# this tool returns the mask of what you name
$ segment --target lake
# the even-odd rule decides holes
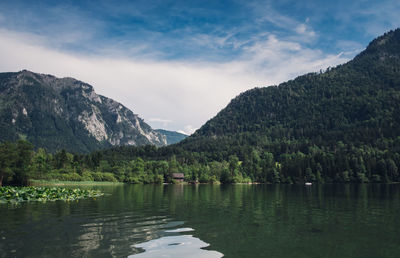
[[[383,185],[377,184],[368,185],[315,185],[311,186],[289,185],[126,185],[90,187],[104,191],[106,195],[95,200],[91,199],[69,202],[27,203],[17,206],[0,204],[0,257],[127,257],[131,258],[150,257],[232,257],[400,257],[400,184]]]

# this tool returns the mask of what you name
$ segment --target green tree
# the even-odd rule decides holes
[[[305,174],[305,178],[304,178],[306,182],[315,182],[316,180],[316,178],[310,167],[307,167]]]
[[[13,168],[14,175],[13,176],[12,183],[16,185],[26,185],[28,184],[29,174],[29,169],[28,169],[32,158],[33,152],[33,145],[30,143],[26,141],[22,140],[18,140],[16,144],[16,152],[17,154],[16,159]]]
[[[14,175],[14,172],[12,171],[12,167],[15,162],[17,154],[16,148],[15,144],[9,143],[11,142],[8,142],[0,144],[0,186],[4,185],[3,184],[3,181],[7,182],[11,180],[10,178]]]
[[[31,173],[41,178],[50,171],[50,166],[48,156],[45,149],[41,148],[39,148],[33,156],[32,160],[32,164],[30,166]]]
[[[380,159],[377,164],[377,171],[380,176],[380,177],[383,182],[387,182],[389,181],[388,176],[388,174],[386,162],[384,159]]]
[[[397,181],[398,179],[398,168],[393,159],[389,159],[386,161],[387,167],[387,169],[389,177],[392,181]]]

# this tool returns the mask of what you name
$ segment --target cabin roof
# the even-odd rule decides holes
[[[172,175],[173,179],[183,179],[184,178],[184,174],[182,173],[173,173]]]

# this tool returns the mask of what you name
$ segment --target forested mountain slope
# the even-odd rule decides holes
[[[321,74],[308,74],[276,86],[252,89],[241,94],[236,98],[214,118],[210,120],[195,133],[188,141],[192,141],[201,136],[215,137],[246,132],[256,132],[275,138],[300,139],[305,138],[325,141],[336,140],[367,141],[381,137],[389,137],[398,136],[399,132],[400,78],[400,30],[396,30],[373,41],[364,52],[348,63],[329,70]]]
[[[344,180],[355,179],[364,180],[364,175],[370,179],[376,173],[387,178],[387,172],[392,179],[398,176],[397,168],[400,163],[400,30],[397,29],[373,40],[365,50],[349,62],[321,73],[310,73],[279,85],[249,90],[234,98],[227,107],[220,112],[192,135],[180,143],[175,149],[187,152],[195,152],[207,160],[227,160],[233,154],[249,165],[245,172],[260,180],[262,176],[250,163],[271,158],[280,164],[281,176],[301,178],[308,173],[321,175],[333,179],[337,177]]]

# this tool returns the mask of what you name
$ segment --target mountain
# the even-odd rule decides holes
[[[241,163],[242,171],[254,180],[274,182],[280,177],[282,181],[303,180],[306,174],[344,182],[350,180],[361,182],[368,180],[381,181],[400,180],[398,169],[400,165],[400,28],[385,34],[372,41],[365,50],[348,63],[328,69],[324,72],[307,74],[279,85],[252,89],[242,93],[231,101],[228,105],[193,134],[175,146],[171,146],[171,152],[194,153],[204,161],[225,161],[238,159]]]
[[[180,133],[175,131],[171,131],[160,129],[158,129],[154,130],[166,136],[167,143],[168,145],[177,143],[181,141],[187,137],[188,137],[188,135]]]
[[[225,136],[248,133],[268,136],[271,140],[278,139],[311,139],[316,142],[338,140],[367,142],[371,139],[383,137],[396,137],[400,135],[400,28],[386,34],[372,41],[366,49],[351,61],[343,65],[330,69],[323,73],[311,73],[276,86],[252,89],[241,94],[232,100],[228,106],[221,111],[181,144],[188,145],[205,137],[212,141]]]
[[[109,98],[96,94],[92,86],[72,78],[57,78],[51,75],[39,74],[24,70],[16,73],[0,73],[0,141],[13,141],[20,138],[26,139],[38,147],[43,147],[51,151],[63,149],[73,152],[88,152],[102,148],[123,145],[141,146],[149,144],[159,146],[167,145],[166,137],[160,133],[154,130],[139,117],[123,105]]]

